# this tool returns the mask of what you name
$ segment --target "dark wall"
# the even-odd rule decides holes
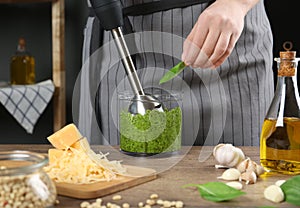
[[[9,66],[9,60],[16,50],[18,38],[22,36],[27,40],[27,48],[35,58],[36,64],[36,80],[37,82],[52,78],[51,39],[51,3],[35,3],[33,4],[0,4],[0,77],[0,81],[9,81],[10,77]],[[83,34],[87,13],[85,0],[78,1],[70,0],[65,0],[65,65],[66,73],[67,111],[67,122],[72,122],[71,99],[75,80],[81,68],[81,53],[83,38]],[[35,127],[33,134],[28,134],[14,119],[1,104],[0,107],[0,143],[43,143],[47,142],[45,138],[53,132],[53,110],[51,102],[45,110],[43,114],[38,121]]]
[[[300,57],[300,42],[299,19],[299,11],[297,6],[297,0],[291,0],[283,2],[284,1],[279,1],[265,0],[265,4],[267,13],[269,17],[272,29],[274,39],[274,43],[273,50],[274,57],[279,57],[279,52],[283,50],[282,44],[286,41],[291,41],[293,44],[293,48],[297,53],[297,57]],[[274,62],[273,66],[275,81],[276,85],[276,78],[277,74],[276,72],[277,70],[276,63]],[[299,79],[300,77],[298,72],[298,87],[299,85]]]
[[[300,43],[299,20],[299,13],[298,6],[296,6],[297,0],[290,0],[285,2],[279,1],[265,0],[265,4],[267,13],[269,17],[273,33],[274,39],[274,54],[276,57],[279,56],[279,51],[282,50],[282,45],[285,41],[289,41],[293,42],[294,48],[297,52],[298,57],[300,54]]]

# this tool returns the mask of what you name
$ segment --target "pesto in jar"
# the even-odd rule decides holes
[[[126,152],[133,153],[154,154],[166,152],[171,152],[178,151],[181,147],[181,135],[182,117],[182,113],[180,107],[177,107],[170,110],[165,110],[164,112],[160,112],[155,110],[147,110],[146,114],[144,115],[139,114],[135,115],[130,114],[128,111],[122,111],[120,114],[120,149]]]

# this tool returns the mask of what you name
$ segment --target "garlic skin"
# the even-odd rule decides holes
[[[256,163],[253,161],[248,157],[249,158],[247,158],[238,164],[237,169],[242,173],[248,171],[254,171],[255,173],[256,169],[257,163]]]
[[[247,171],[243,173],[242,172],[239,178],[239,181],[245,181],[245,184],[252,184],[256,183],[257,179],[257,176],[255,172],[253,171]]]
[[[254,171],[256,174],[258,176],[264,173],[265,171],[265,169],[260,165],[253,161],[249,158],[246,158],[246,159],[239,163],[237,167],[238,170],[242,173],[249,171]]]
[[[264,173],[265,171],[266,173],[266,171],[263,166],[259,165],[257,165],[256,168],[255,172],[257,175],[258,176]]]
[[[231,144],[227,143],[228,144],[221,143],[216,146],[215,146],[213,151],[213,155],[218,163],[218,165],[224,166],[229,168],[237,166],[241,161],[245,159],[245,156],[243,152],[240,148],[235,147]]]
[[[241,172],[241,173],[246,172],[250,158],[246,158],[246,159],[239,163],[236,168]]]

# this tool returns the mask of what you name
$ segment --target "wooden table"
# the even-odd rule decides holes
[[[212,155],[204,162],[199,162],[198,158],[201,147],[196,146],[191,148],[185,156],[173,167],[163,172],[159,173],[157,179],[151,181],[128,189],[123,191],[117,192],[124,198],[117,203],[121,204],[127,202],[133,207],[137,207],[138,202],[145,202],[153,192],[154,193],[158,194],[160,198],[171,201],[174,200],[179,200],[183,201],[186,207],[258,207],[262,206],[285,207],[297,207],[285,202],[278,204],[270,202],[263,197],[263,192],[264,188],[280,179],[287,179],[292,176],[277,174],[272,174],[264,175],[258,179],[257,184],[244,185],[243,189],[247,194],[230,201],[218,203],[207,201],[201,198],[198,192],[195,188],[182,188],[181,186],[190,183],[204,183],[212,181],[218,181],[217,177],[221,175],[224,170],[214,168],[215,161]],[[6,150],[28,150],[37,152],[46,153],[48,149],[52,147],[51,145],[23,145],[0,145],[0,151]],[[54,207],[68,207],[73,208],[80,207],[80,204],[83,200],[60,196],[58,196],[59,204]],[[259,162],[259,147],[240,147],[244,152],[246,156],[250,157],[254,161]],[[97,145],[92,147],[96,152],[100,150],[103,152],[110,149],[104,146]],[[102,198],[104,202],[112,202],[112,195],[109,195]],[[86,201],[94,202],[96,200],[94,199]],[[163,162],[159,165],[164,165]]]

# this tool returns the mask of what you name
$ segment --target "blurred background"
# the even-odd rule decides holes
[[[36,64],[35,68],[36,72],[36,82],[52,78],[51,39],[51,3],[29,3],[27,4],[0,4],[0,81],[9,81],[10,77],[9,65],[10,57],[15,53],[19,37],[24,37],[27,42],[27,48],[35,58]],[[83,33],[88,12],[85,0],[65,0],[65,57],[66,85],[66,117],[67,123],[73,122],[72,117],[72,96],[74,84],[81,67],[81,53],[83,42]],[[265,0],[266,9],[269,17],[274,37],[273,56],[278,57],[283,43],[290,40],[293,44],[293,50],[297,50],[297,56],[300,57],[300,33],[298,28],[298,24],[296,0],[283,1],[277,1]],[[51,102],[47,107],[35,126],[33,134],[28,134],[7,111],[1,104],[0,106],[0,143],[48,143],[46,137],[53,133],[53,108]],[[273,66],[275,80],[274,85],[276,85],[276,67],[275,62]]]

